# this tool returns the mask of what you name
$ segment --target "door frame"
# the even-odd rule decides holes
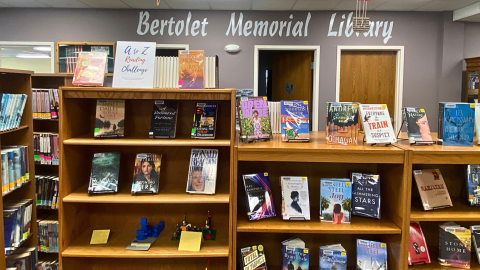
[[[404,68],[404,46],[337,46],[337,59],[336,82],[336,101],[339,102],[340,92],[340,77],[341,55],[342,51],[395,51],[397,54],[396,60],[395,101],[395,109],[393,118],[395,122],[394,127],[395,132],[398,132],[401,126],[403,120],[402,118],[403,90]]]
[[[255,45],[254,50],[254,96],[258,96],[258,76],[259,54],[259,50],[269,50],[302,51],[314,51],[313,79],[313,86],[312,109],[312,131],[318,131],[318,124],[319,86],[319,80],[320,58],[320,46],[313,46],[291,45]]]

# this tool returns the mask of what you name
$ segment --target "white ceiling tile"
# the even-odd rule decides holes
[[[343,0],[334,7],[333,10],[351,11],[355,11],[357,2],[356,0]],[[371,10],[377,7],[382,4],[388,0],[373,0],[368,2],[367,3],[367,10]]]
[[[56,8],[87,8],[90,6],[88,6],[83,3],[79,2],[76,0],[37,0],[51,7]]]
[[[252,6],[252,0],[209,0],[210,6],[213,10],[250,10]]]
[[[340,1],[336,0],[298,0],[295,4],[292,9],[295,10],[330,10],[334,8],[338,3]]]
[[[77,0],[93,8],[129,8],[129,6],[120,0]]]
[[[208,0],[161,0],[166,2],[172,9],[176,9],[203,10],[207,10],[211,9]]]
[[[29,8],[44,7],[49,7],[49,6],[45,4],[35,0],[1,0],[0,3],[10,5],[8,6],[17,7],[25,7]]]
[[[384,11],[409,11],[414,10],[432,1],[433,0],[391,0],[383,3],[377,7],[371,10]]]
[[[296,1],[297,0],[254,0],[252,4],[252,9],[255,10],[291,10],[294,5]]]
[[[426,4],[414,10],[417,11],[451,11],[465,7],[472,4],[476,2],[478,2],[478,0],[447,0],[449,1],[443,0],[437,0]]]
[[[160,5],[158,7],[156,4],[156,0],[120,0],[130,7],[136,9],[170,9],[170,6],[163,0],[160,1]],[[91,0],[94,1],[96,0]]]

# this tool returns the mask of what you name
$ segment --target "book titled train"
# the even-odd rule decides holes
[[[305,142],[309,141],[309,122],[308,101],[281,101],[280,105],[281,111],[281,131],[282,141],[289,142]]]
[[[197,103],[196,105],[191,136],[192,138],[201,139],[214,139],[215,137],[216,126],[217,116],[217,103]]]
[[[282,269],[294,269],[309,270],[309,249],[305,248],[305,244],[298,236],[293,238],[289,239],[282,242]]]
[[[424,210],[432,210],[438,208],[452,207],[452,202],[444,180],[442,175],[439,169],[425,169],[423,170],[414,170],[414,177],[421,197],[422,203]]]
[[[358,145],[359,120],[358,122],[359,114],[359,108],[357,103],[347,103],[327,102],[327,115],[326,136],[326,140],[327,144],[354,145]]]
[[[479,181],[480,175],[480,165],[471,164],[466,166],[466,184],[468,196],[468,199],[470,206],[480,206],[480,185]]]
[[[368,144],[388,144],[395,143],[397,140],[395,136],[388,109],[386,104],[360,104],[360,112],[367,145]]]
[[[94,137],[124,137],[124,130],[125,108],[125,100],[97,100],[96,114],[95,123],[94,133]]]
[[[188,193],[207,194],[215,194],[216,182],[217,175],[218,153],[218,149],[192,149],[190,159],[189,171],[186,190]]]
[[[382,242],[371,241],[359,239],[357,239],[357,265],[356,269],[360,269],[364,270],[369,269],[386,270],[388,269],[387,264],[387,244]]]
[[[350,223],[352,206],[351,200],[352,190],[351,182],[347,179],[335,178],[322,178],[320,185],[320,222],[331,222],[334,224]]]
[[[106,193],[116,193],[118,190],[119,170],[120,166],[120,153],[116,152],[111,153],[94,153],[93,156],[91,169],[90,180],[88,191],[89,194]]]
[[[380,195],[380,176],[373,174],[352,173],[352,215],[362,216],[375,218],[380,219],[381,214],[380,209],[381,196]]]
[[[272,139],[272,132],[269,112],[268,108],[267,97],[240,97],[237,101],[237,106],[239,118],[240,126],[240,138],[244,143],[257,141],[268,140]]]
[[[468,269],[470,268],[471,254],[471,232],[469,229],[462,227],[457,224],[453,222],[447,222],[439,225],[439,254],[438,261],[440,265],[444,266],[461,268]]]
[[[267,265],[266,261],[265,252],[263,245],[254,245],[249,247],[241,248],[240,250],[239,263],[242,270],[267,270]]]
[[[403,113],[404,121],[407,127],[408,138],[410,144],[433,144],[434,142],[432,138],[428,121],[426,113],[423,108],[419,108],[405,107],[403,109]]]
[[[343,248],[341,244],[336,244],[332,245],[324,246],[319,247],[319,270],[347,270],[347,251]]]
[[[445,103],[439,103],[439,109],[438,144],[442,144],[448,146],[473,146],[473,142],[475,125],[475,104],[463,103]]]
[[[178,84],[180,89],[204,89],[204,67],[205,63],[204,58],[204,50],[179,50],[178,54],[179,66],[179,80]]]
[[[149,135],[150,138],[175,138],[176,134],[176,125],[178,113],[178,101],[172,100],[155,100],[153,107]]]
[[[264,172],[264,173],[249,174],[243,175],[244,186],[246,195],[247,214],[250,220],[257,220],[276,216],[276,214],[273,201],[273,197],[269,179],[268,173]]]
[[[158,193],[162,154],[150,153],[141,153],[136,155],[135,163],[134,167],[133,180],[131,192],[135,194],[136,193]]]
[[[281,181],[282,199],[282,216],[284,220],[310,220],[310,209],[308,187],[308,177],[288,176],[281,176],[280,181]]]
[[[422,264],[427,264],[431,262],[428,249],[424,235],[422,230],[420,224],[414,221],[411,221],[410,224],[409,242],[408,263],[409,265]]]

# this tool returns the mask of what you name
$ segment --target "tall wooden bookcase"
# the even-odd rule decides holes
[[[35,177],[33,150],[33,140],[32,131],[33,127],[32,112],[31,74],[34,72],[29,71],[6,69],[0,69],[0,90],[2,93],[17,94],[24,94],[28,95],[20,125],[18,129],[2,132],[0,132],[0,146],[19,145],[24,145],[28,146],[28,155],[30,180],[25,184],[19,188],[3,196],[3,200],[0,201],[0,209],[3,209],[3,202],[9,200],[32,199],[34,208],[35,208],[35,185],[34,181]],[[22,247],[37,246],[36,212],[32,210],[32,222],[30,234],[28,238],[22,245]],[[4,239],[3,217],[0,220],[0,239]],[[5,269],[7,256],[0,258],[0,269]],[[4,241],[0,242],[1,250],[5,250]]]
[[[154,269],[205,269],[208,260],[210,269],[227,269],[231,267],[231,228],[232,212],[231,197],[233,186],[233,152],[235,120],[235,91],[231,89],[199,90],[169,89],[143,89],[62,87],[60,91],[60,146],[60,207],[59,211],[60,233],[60,263],[63,270]],[[216,195],[194,195],[185,193],[191,148],[204,148],[219,149]],[[92,157],[95,152],[121,152],[119,192],[114,194],[91,196],[87,194]],[[125,138],[95,139],[93,135],[97,99],[125,99]],[[135,153],[162,153],[162,160],[159,193],[135,196],[130,193],[133,176]],[[188,222],[198,226],[204,226],[208,210],[212,215],[212,226],[217,230],[217,241],[204,241],[199,252],[178,251],[178,242],[170,241],[176,224],[181,224],[185,214]],[[153,104],[156,99],[179,100],[177,127],[176,139],[149,139],[148,134]],[[190,138],[196,102],[210,102],[218,102],[218,111],[216,136],[215,140],[196,140]],[[141,217],[146,217],[152,225],[164,219],[166,227],[149,251],[130,251],[125,249],[135,236]],[[106,245],[90,245],[91,234],[94,229],[111,229],[110,237]]]

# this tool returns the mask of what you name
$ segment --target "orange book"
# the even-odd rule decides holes
[[[107,53],[103,52],[81,52],[79,54],[77,63],[72,83],[75,86],[103,86],[104,83],[105,67],[107,59]]]
[[[180,89],[204,89],[204,50],[179,50],[179,80],[178,84]]]

